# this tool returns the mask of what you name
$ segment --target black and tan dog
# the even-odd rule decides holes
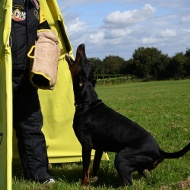
[[[95,80],[93,76],[92,67],[91,63],[87,60],[85,52],[85,44],[80,44],[77,50],[75,62],[68,56],[65,57],[69,65],[73,81],[73,84],[75,99],[76,112],[74,117],[73,126],[75,133],[82,146],[83,174],[82,185],[86,185],[90,180],[89,168],[91,152],[92,148],[96,150],[95,154],[93,170],[93,174],[96,175],[98,170],[103,151],[116,152],[115,161],[115,166],[125,186],[132,184],[131,173],[137,170],[140,175],[145,177],[144,169],[152,170],[161,162],[166,158],[177,158],[183,156],[186,152],[190,150],[190,142],[186,147],[179,151],[174,153],[167,153],[160,149],[158,144],[151,134],[136,123],[121,115],[105,105],[100,99],[99,101],[97,94],[94,89],[95,84]]]

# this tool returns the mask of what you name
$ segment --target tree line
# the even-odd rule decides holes
[[[134,76],[141,79],[150,80],[160,80],[175,79],[179,79],[190,78],[190,48],[187,48],[185,53],[181,52],[177,53],[172,57],[170,57],[166,54],[163,54],[161,51],[154,47],[140,47],[135,50],[132,56],[129,60],[126,60],[121,57],[111,55],[106,57],[102,60],[98,58],[89,58],[93,65],[94,73],[97,78],[102,78],[110,76],[125,75],[129,75]]]

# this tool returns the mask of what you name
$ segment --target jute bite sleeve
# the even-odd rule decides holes
[[[35,45],[32,47],[28,54],[28,57],[30,57],[32,61],[31,60],[30,80],[35,87],[42,89],[48,89],[52,90],[56,84],[58,68],[58,65],[60,53],[60,49],[57,36],[55,32],[52,30],[48,29],[38,30],[38,38]]]

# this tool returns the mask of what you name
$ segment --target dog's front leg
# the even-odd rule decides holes
[[[87,185],[90,181],[90,163],[91,153],[91,149],[87,147],[83,146],[82,147],[82,152],[83,168],[83,175],[82,184],[83,186]]]
[[[101,150],[96,150],[95,153],[93,165],[92,175],[95,176],[97,176],[97,172],[98,172],[100,166],[100,162],[103,154],[103,151]]]

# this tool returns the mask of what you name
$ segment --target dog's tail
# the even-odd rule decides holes
[[[166,152],[162,150],[160,150],[160,153],[163,159],[168,159],[177,158],[181,157],[190,150],[190,143],[187,145],[182,149],[176,152],[170,153]]]

